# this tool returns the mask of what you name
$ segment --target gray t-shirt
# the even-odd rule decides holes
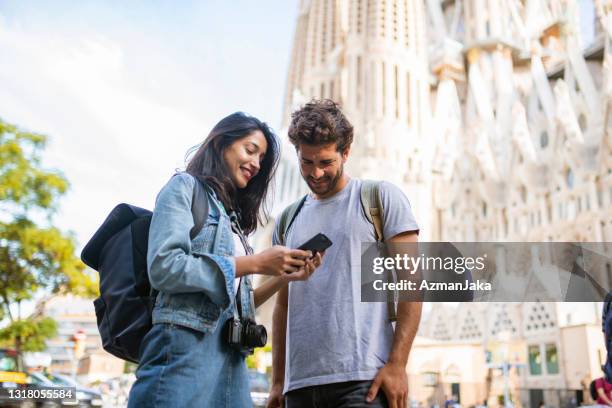
[[[307,281],[290,282],[289,288],[286,345],[285,392],[302,387],[348,381],[373,379],[378,371],[386,362],[392,345],[393,329],[387,318],[387,303],[364,303],[360,301],[361,273],[360,268],[361,242],[375,242],[374,228],[363,212],[360,199],[361,180],[351,179],[345,188],[331,198],[318,200],[308,197],[287,234],[286,246],[296,248],[321,231],[330,238],[333,244],[326,252],[323,263]],[[380,189],[384,213],[384,237],[388,239],[402,232],[419,230],[408,200],[396,186],[383,181]],[[279,243],[274,236],[274,244]]]

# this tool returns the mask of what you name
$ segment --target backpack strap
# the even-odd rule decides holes
[[[368,221],[374,225],[375,233],[376,242],[384,242],[383,223],[384,210],[380,195],[380,182],[372,180],[363,180],[360,193],[361,203],[363,210]]]
[[[384,242],[384,206],[383,208],[380,192],[380,181],[370,180],[363,180],[360,193],[361,204],[365,215],[369,222],[374,225],[375,234],[375,238],[378,244]],[[387,301],[388,319],[391,323],[397,321],[397,316],[394,293],[387,291]],[[391,272],[387,270],[386,277],[389,283],[393,281],[393,276]]]
[[[203,184],[199,179],[194,177],[195,181],[192,197],[191,211],[194,219],[194,225],[190,231],[190,239],[193,240],[199,233],[203,227],[209,211],[208,195]]]
[[[296,201],[286,208],[281,214],[276,225],[276,235],[281,245],[285,245],[286,241],[286,234],[290,227],[293,223],[296,217],[303,206],[307,196],[307,194],[300,199]]]
[[[205,221],[208,215],[209,207],[207,192],[205,190],[205,186],[198,178],[194,177],[195,181],[192,197],[191,210],[194,221],[194,225],[190,231],[190,239],[193,240],[203,228]],[[159,292],[151,286],[150,289],[150,297],[154,298],[152,307]],[[201,203],[200,205],[196,205],[196,203]]]

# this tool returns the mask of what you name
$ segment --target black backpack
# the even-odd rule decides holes
[[[149,228],[152,215],[151,211],[127,204],[121,203],[114,208],[81,252],[81,259],[86,264],[100,273],[100,297],[94,300],[94,304],[98,328],[101,336],[103,348],[113,356],[138,364],[141,341],[152,326],[152,312],[157,293],[150,285],[147,270],[147,255]],[[195,224],[189,233],[192,240],[202,228],[208,212],[208,201],[203,185],[196,179],[191,208]]]
[[[604,339],[607,352],[607,356],[605,364],[602,368],[605,374],[605,380],[612,384],[612,312],[611,308],[612,304],[612,292],[608,292],[604,300],[602,315],[602,329],[604,333]]]
[[[591,398],[593,401],[597,401],[598,397],[598,395],[596,387],[596,380],[592,380],[589,385],[589,390]]]

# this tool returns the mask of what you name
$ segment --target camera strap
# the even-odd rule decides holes
[[[233,233],[237,234],[247,255],[253,255],[254,252],[252,248],[248,243],[247,239],[240,226],[239,219],[239,215],[233,209],[229,215],[230,217],[231,229]],[[235,306],[233,309],[234,318],[237,319],[244,314],[242,309],[241,286],[244,278],[250,281],[250,274],[239,278],[239,284],[235,299]],[[252,285],[249,291],[249,301],[252,313],[255,314],[254,295]],[[242,317],[248,318],[248,316],[244,316]]]

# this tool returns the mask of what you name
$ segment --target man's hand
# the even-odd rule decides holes
[[[318,267],[322,264],[322,260],[324,253],[317,252],[314,256],[305,260],[305,266],[300,268],[297,272],[288,273],[281,275],[281,279],[286,282],[295,281],[300,281],[307,280]]]
[[[372,402],[381,388],[385,394],[389,404],[389,408],[405,408],[407,405],[408,383],[405,367],[400,364],[391,363],[387,363],[378,372],[368,392],[366,400],[368,402]]]
[[[283,389],[283,384],[273,384],[271,389],[269,395],[266,408],[284,408],[284,398],[282,393]]]

